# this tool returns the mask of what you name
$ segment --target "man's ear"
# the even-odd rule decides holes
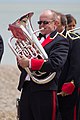
[[[60,24],[60,22],[58,21],[54,21],[54,25],[56,26],[59,26]]]

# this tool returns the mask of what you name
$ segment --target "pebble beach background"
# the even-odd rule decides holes
[[[15,67],[10,65],[0,65],[0,120],[18,120],[16,119],[17,115],[16,103],[16,99],[20,96],[20,93],[17,89],[18,82],[19,78],[20,71]]]

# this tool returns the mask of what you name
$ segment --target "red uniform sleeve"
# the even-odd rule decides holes
[[[69,83],[64,83],[62,87],[62,91],[68,94],[72,94],[73,90],[74,92],[75,86],[73,82],[67,82]]]
[[[44,62],[44,59],[31,59],[31,70],[40,70]]]

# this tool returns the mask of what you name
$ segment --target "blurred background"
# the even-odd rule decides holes
[[[7,30],[9,29],[8,28],[9,24],[13,23],[18,18],[23,15],[29,12],[34,12],[34,14],[32,18],[32,23],[34,30],[38,29],[38,27],[37,22],[41,11],[45,10],[46,9],[52,9],[62,13],[66,14],[70,13],[71,14],[76,18],[77,22],[77,27],[79,27],[80,25],[80,0],[43,0],[45,1],[41,0],[40,1],[38,0],[0,0],[0,33],[3,39],[4,43],[4,54],[2,60],[2,64],[12,65],[16,65],[16,61],[15,56],[12,52],[8,45],[8,41],[11,36],[11,32]]]

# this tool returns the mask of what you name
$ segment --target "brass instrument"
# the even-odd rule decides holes
[[[9,23],[9,28],[8,28],[12,33],[12,35],[9,40],[8,43],[9,46],[15,55],[17,56],[21,54],[23,54],[27,57],[32,58],[41,58],[45,60],[49,59],[48,58],[48,56],[44,49],[37,38],[36,34],[34,34],[40,30],[33,31],[32,25],[31,22],[31,17],[32,17],[34,13],[32,12],[30,12],[16,20],[14,23],[10,24]],[[25,69],[34,82],[38,84],[43,84],[47,83],[53,79],[55,77],[56,73],[57,72],[49,73],[49,75],[47,77],[42,79],[38,78],[40,76],[46,74],[46,72],[34,71],[30,71],[30,70],[28,67],[26,68]],[[23,19],[27,20],[22,22],[26,22],[25,24],[21,22],[23,21],[21,20],[25,20]],[[25,25],[26,23],[26,27]],[[42,29],[44,29],[43,27]]]

